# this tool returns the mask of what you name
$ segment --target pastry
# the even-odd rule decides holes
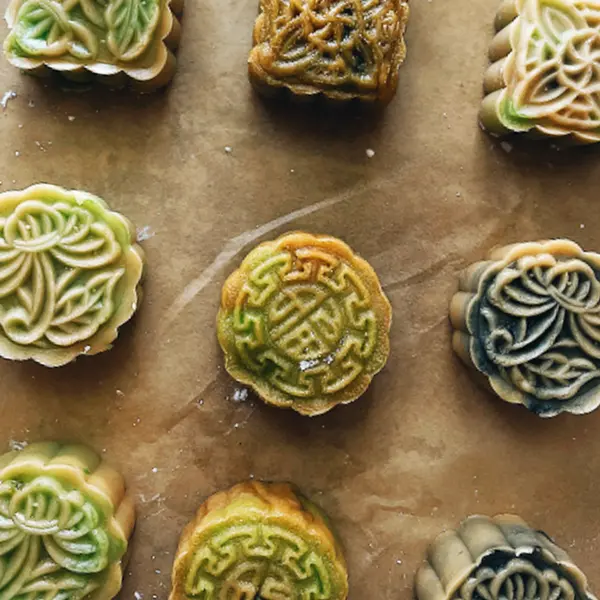
[[[109,349],[117,334],[117,328],[130,319],[137,309],[143,266],[143,251],[134,242],[135,230],[128,220],[119,214],[111,211],[103,200],[84,192],[66,190],[52,185],[35,185],[23,191],[0,193],[0,357],[16,360],[32,359],[46,366],[62,366],[82,354],[92,355]]]
[[[346,600],[348,592],[348,576],[341,548],[329,528],[325,517],[318,508],[289,484],[252,482],[240,484],[211,496],[199,509],[195,518],[185,529],[176,553],[172,576],[172,589],[169,600],[219,600],[223,599],[300,600]]]
[[[496,134],[515,132],[527,132],[537,137],[564,138],[581,144],[600,141],[600,48],[598,44],[600,33],[600,5],[593,0],[505,0],[498,11],[495,24],[497,33],[491,45],[489,54],[491,65],[486,73],[484,85],[485,96],[480,113],[480,119],[484,127]]]
[[[583,251],[576,243],[566,240],[554,240],[535,243],[522,243],[502,248],[492,253],[489,260],[477,263],[465,271],[460,278],[460,289],[451,302],[451,320],[454,328],[453,345],[457,353],[468,363],[487,376],[493,390],[504,400],[523,405],[540,416],[549,417],[564,411],[577,414],[588,413],[600,405],[600,254]]]
[[[417,572],[415,583],[415,598],[419,600],[596,600],[589,590],[586,577],[571,560],[565,551],[559,548],[545,533],[531,529],[521,518],[511,515],[501,515],[493,518],[482,516],[472,516],[463,521],[457,530],[447,531],[438,536],[428,550],[427,561]]]
[[[55,72],[77,81],[95,78],[110,85],[121,85],[130,82],[143,92],[166,85],[173,77],[176,61],[173,53],[178,46],[180,34],[180,26],[176,15],[181,12],[184,0],[10,0],[5,16],[10,32],[4,43],[4,53],[12,65],[26,72],[43,76]]]
[[[321,94],[336,100],[347,100],[355,98],[366,101],[388,102],[395,95],[399,69],[404,60],[406,52],[404,34],[409,13],[406,0],[260,0],[259,14],[254,27],[253,41],[254,45],[249,57],[249,74],[252,82],[258,90],[270,94],[277,89],[286,89],[296,95],[306,97]]]
[[[135,521],[134,508],[131,498],[125,495],[124,481],[118,473],[104,464],[94,452],[83,446],[65,446],[54,443],[36,443],[19,452],[12,452],[0,457],[0,584],[0,598],[7,600],[61,599],[70,600],[109,600],[115,597],[121,588],[124,568],[122,564]]]
[[[265,402],[280,407],[291,408],[304,415],[316,415],[326,412],[338,404],[352,402],[365,391],[373,377],[385,365],[389,352],[389,331],[391,323],[391,307],[371,266],[357,255],[343,242],[333,237],[298,232],[288,234],[254,249],[225,283],[217,323],[219,340],[224,352],[227,371],[238,381],[252,387]]]

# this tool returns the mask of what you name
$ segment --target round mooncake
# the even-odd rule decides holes
[[[482,516],[472,516],[463,521],[457,529],[444,532],[438,536],[429,548],[426,562],[417,572],[415,583],[415,596],[417,600],[596,600],[588,588],[587,578],[563,550],[559,547],[543,532],[534,530],[518,517],[511,515],[500,515],[493,518]]]
[[[460,277],[460,290],[453,298],[450,311],[451,320],[454,328],[453,347],[460,357],[486,376],[493,390],[505,401],[521,404],[542,417],[551,417],[563,412],[582,414],[592,411],[600,405],[600,254],[583,251],[576,243],[566,240],[553,240],[534,243],[520,243],[497,250],[485,261],[474,264]]]
[[[5,599],[26,600],[30,599],[111,600],[121,589],[124,567],[122,563],[135,522],[134,506],[130,497],[126,495],[124,481],[118,473],[106,465],[87,447],[62,445],[55,443],[35,443],[18,452],[12,452],[0,457],[0,597]]]
[[[176,555],[173,570],[170,600],[219,600],[227,598],[273,600],[346,600],[348,592],[348,576],[342,552],[321,511],[289,484],[252,482],[238,484],[230,489],[211,496],[199,509],[195,518],[184,530]]]
[[[299,232],[288,234],[254,249],[225,283],[217,323],[219,340],[224,352],[227,371],[237,380],[252,387],[265,402],[279,407],[290,408],[304,415],[316,415],[326,412],[338,404],[352,402],[366,390],[374,375],[384,367],[389,354],[389,332],[392,314],[391,307],[371,266],[355,254],[344,242],[329,236],[319,236]]]
[[[44,365],[53,367],[67,364],[81,354],[92,355],[109,349],[117,336],[117,328],[130,319],[137,309],[143,268],[143,252],[135,242],[135,229],[125,217],[110,210],[103,200],[85,192],[66,190],[52,185],[35,185],[23,191],[0,193],[0,357],[16,360],[32,359]]]

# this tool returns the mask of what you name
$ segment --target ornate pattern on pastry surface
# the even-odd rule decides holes
[[[102,464],[89,449],[76,446],[63,448],[57,444],[34,444],[21,453],[11,453],[0,458],[0,587],[0,598],[8,600],[33,600],[39,598],[50,600],[107,600],[114,597],[121,587],[122,571],[120,562],[127,548],[127,541],[133,527],[134,517],[132,505],[124,496],[124,485],[120,476]],[[121,506],[122,510],[119,520],[115,516]]]
[[[342,242],[333,238],[296,233],[262,245],[253,251],[225,284],[218,321],[219,339],[226,355],[226,366],[233,377],[253,387],[265,401],[281,406],[286,406],[305,414],[320,414],[339,403],[353,401],[365,390],[373,376],[384,366],[389,350],[388,334],[391,320],[391,309],[372,268],[355,254]]]
[[[551,416],[563,411],[578,413],[590,412],[600,404],[600,255],[584,251],[572,242],[558,240],[539,244],[521,244],[508,249],[506,256],[486,264],[478,273],[476,294],[470,297],[466,325],[470,336],[469,351],[474,365],[489,377],[495,391],[507,401],[522,403],[541,416]]]
[[[572,562],[566,553],[542,532],[532,530],[523,520],[511,515],[501,515],[493,518],[474,516],[467,518],[456,531],[443,532],[429,548],[427,562],[418,570],[416,578],[416,600],[596,600],[588,589],[586,577]]]
[[[177,552],[172,578],[173,586],[170,600],[218,600],[222,598],[260,598],[264,600],[344,600],[347,595],[347,575],[344,560],[337,542],[327,527],[319,510],[287,484],[264,484],[250,481],[213,496],[201,507],[195,520],[185,530]]]
[[[94,353],[107,349],[107,345],[116,337],[116,328],[131,317],[137,305],[137,287],[142,276],[142,251],[133,243],[130,223],[120,215],[110,212],[102,200],[87,194],[41,185],[23,191],[0,194],[0,356],[18,359],[32,358],[47,365],[65,364],[81,353]]]
[[[510,26],[510,45],[512,49],[503,66],[503,75],[505,86],[496,102],[498,116],[504,127],[514,131],[526,131],[535,127],[538,132],[552,136],[562,136],[572,134],[581,142],[595,142],[600,140],[600,6],[597,2],[585,0],[515,0],[517,16]]]
[[[399,69],[404,59],[406,50],[403,38],[408,16],[408,4],[402,0],[261,0],[260,13],[255,28],[255,46],[250,56],[250,73],[269,85],[287,85],[294,93],[308,94],[320,91],[338,98],[349,97],[389,100],[395,93]]]

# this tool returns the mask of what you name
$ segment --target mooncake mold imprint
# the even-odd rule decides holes
[[[564,411],[576,414],[588,413],[600,405],[600,254],[584,251],[574,242],[567,240],[552,240],[517,244],[494,251],[488,261],[477,263],[464,272],[460,280],[460,290],[452,300],[450,314],[454,329],[453,346],[462,359],[487,376],[493,390],[504,400],[523,405],[540,416],[551,417]]]
[[[366,101],[389,102],[396,92],[399,70],[407,54],[404,37],[409,11],[407,1],[400,0],[260,0],[260,12],[255,24],[253,37],[254,45],[249,58],[249,73],[251,81],[259,91],[269,94],[278,89],[287,89],[297,96],[311,96],[322,94],[331,99],[340,100],[360,99]]]
[[[521,518],[511,515],[500,515],[493,518],[482,516],[470,516],[456,529],[441,533],[429,548],[425,564],[418,570],[415,581],[415,595],[417,600],[596,600],[589,589],[586,577],[571,560],[565,551],[560,548],[543,532],[532,530]]]
[[[498,32],[491,45],[489,55],[492,63],[486,74],[484,88],[486,94],[480,114],[481,123],[493,133],[527,132],[533,135],[567,139],[577,143],[592,143],[600,140],[600,5],[593,0],[507,0],[501,5],[496,18],[496,28]]]
[[[211,496],[199,509],[195,518],[184,530],[176,555],[173,570],[170,600],[219,600],[225,598],[259,598],[263,600],[346,600],[348,592],[348,575],[341,549],[319,508],[303,496],[292,485],[280,483],[262,483],[253,481],[239,484],[230,489]]]
[[[298,232],[284,235],[276,240],[262,244],[253,250],[225,283],[217,322],[218,336],[225,355],[226,368],[235,379],[253,388],[265,402],[279,407],[290,408],[304,415],[316,415],[326,412],[338,404],[352,402],[366,390],[374,375],[384,367],[389,353],[389,332],[391,324],[391,307],[371,266],[357,255],[343,242],[335,238]]]
[[[119,85],[128,81],[144,92],[166,85],[173,78],[176,62],[174,52],[179,44],[180,26],[176,15],[181,13],[184,0],[10,0],[5,16],[10,32],[4,43],[4,52],[11,65],[29,73],[43,76],[55,72],[77,81],[93,78],[110,85]]]
[[[19,452],[11,452],[0,457],[0,597],[7,600],[31,600],[39,598],[73,600],[109,600],[115,597],[121,588],[124,567],[122,563],[135,522],[133,501],[126,495],[123,478],[99,459],[93,451],[83,446],[71,446],[54,443],[36,443]]]
[[[52,185],[36,185],[21,191],[0,193],[0,357],[16,360],[32,359],[44,365],[53,367],[63,365],[83,354],[92,355],[109,349],[117,334],[118,328],[132,317],[137,308],[143,271],[143,252],[135,242],[135,229],[123,215],[110,211],[104,200],[84,192],[66,190]]]

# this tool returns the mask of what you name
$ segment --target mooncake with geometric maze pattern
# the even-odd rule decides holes
[[[262,244],[253,250],[225,283],[217,321],[218,337],[224,352],[227,371],[238,381],[253,388],[265,402],[312,416],[326,412],[337,405],[354,401],[366,390],[374,375],[384,367],[389,353],[389,334],[392,314],[390,304],[372,267],[341,241],[332,237],[296,232]]]
[[[170,600],[222,600],[226,599],[297,600],[346,600],[348,592],[348,575],[340,546],[333,535],[321,510],[290,485],[281,483],[262,483],[253,481],[240,484],[211,496],[199,509],[195,518],[184,530],[176,555],[173,570]]]

